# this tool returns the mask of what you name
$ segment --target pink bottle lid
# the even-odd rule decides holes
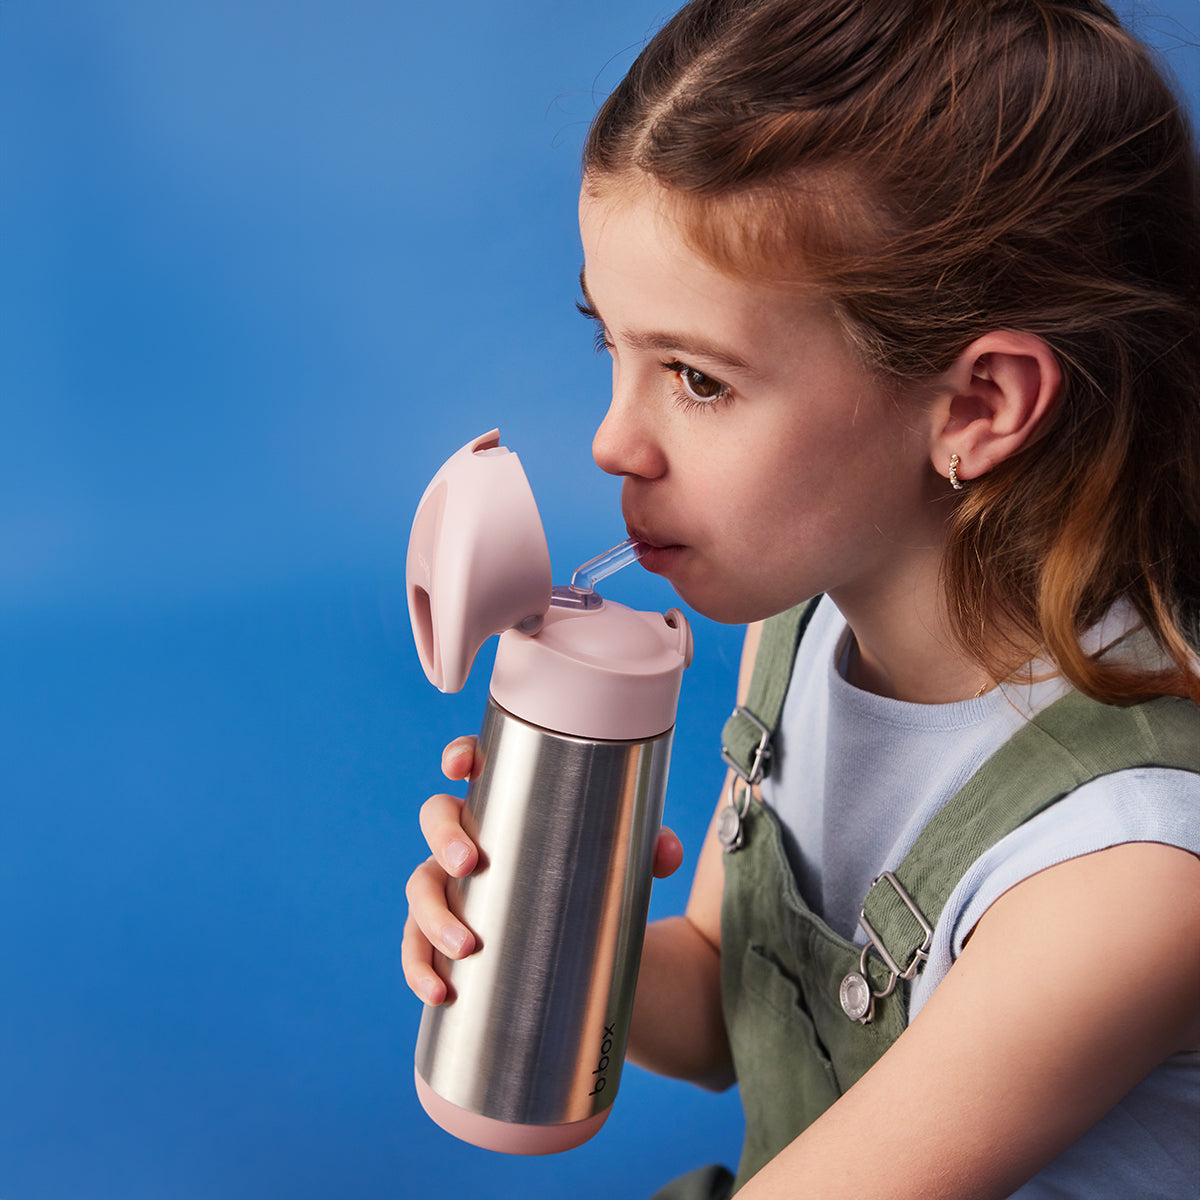
[[[673,727],[683,671],[691,660],[692,645],[689,624],[677,608],[665,614],[638,611],[607,600],[597,607],[583,611],[551,605],[541,631],[533,637],[512,629],[500,638],[491,683],[491,695],[502,708],[532,724],[590,740],[638,740],[658,736]]]
[[[464,686],[476,654],[488,637],[513,627],[538,628],[551,600],[550,555],[534,497],[517,456],[501,445],[497,429],[468,443],[448,460],[430,482],[418,506],[409,540],[406,573],[410,618],[421,664],[429,680],[444,693],[458,692]]]
[[[461,690],[479,648],[492,634],[501,634],[491,684],[493,699],[513,715],[541,727],[588,739],[631,740],[658,736],[673,727],[683,670],[690,664],[692,645],[689,624],[677,608],[665,614],[637,611],[600,598],[589,586],[552,590],[548,547],[534,498],[517,456],[500,444],[497,430],[464,445],[435,475],[418,506],[407,551],[407,586],[410,614],[421,664],[431,682],[445,693]]]

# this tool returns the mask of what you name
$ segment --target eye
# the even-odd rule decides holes
[[[683,390],[678,395],[682,403],[706,406],[710,406],[727,398],[730,390],[724,383],[680,361],[662,363],[663,368],[678,377]]]

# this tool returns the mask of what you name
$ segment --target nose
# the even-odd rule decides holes
[[[646,405],[640,404],[635,396],[623,394],[616,388],[608,411],[593,439],[592,451],[595,462],[604,472],[618,476],[635,476],[648,479],[658,478],[666,472],[666,457],[660,439],[655,435]]]

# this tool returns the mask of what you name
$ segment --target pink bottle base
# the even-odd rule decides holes
[[[588,1119],[555,1125],[533,1125],[505,1122],[471,1112],[449,1102],[434,1092],[418,1072],[414,1070],[416,1090],[422,1106],[435,1123],[456,1138],[485,1149],[511,1154],[538,1155],[557,1153],[577,1147],[592,1137],[603,1125],[611,1110],[611,1105]]]

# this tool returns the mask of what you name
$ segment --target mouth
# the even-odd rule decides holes
[[[627,523],[627,532],[629,537],[638,541],[651,550],[661,550],[682,548],[682,544],[673,542],[666,538],[652,534],[646,530],[631,523]]]
[[[672,542],[665,538],[651,534],[630,524],[628,530],[629,536],[635,538],[644,545],[645,549],[639,560],[641,566],[653,573],[665,575],[674,560],[685,548],[682,544]]]

